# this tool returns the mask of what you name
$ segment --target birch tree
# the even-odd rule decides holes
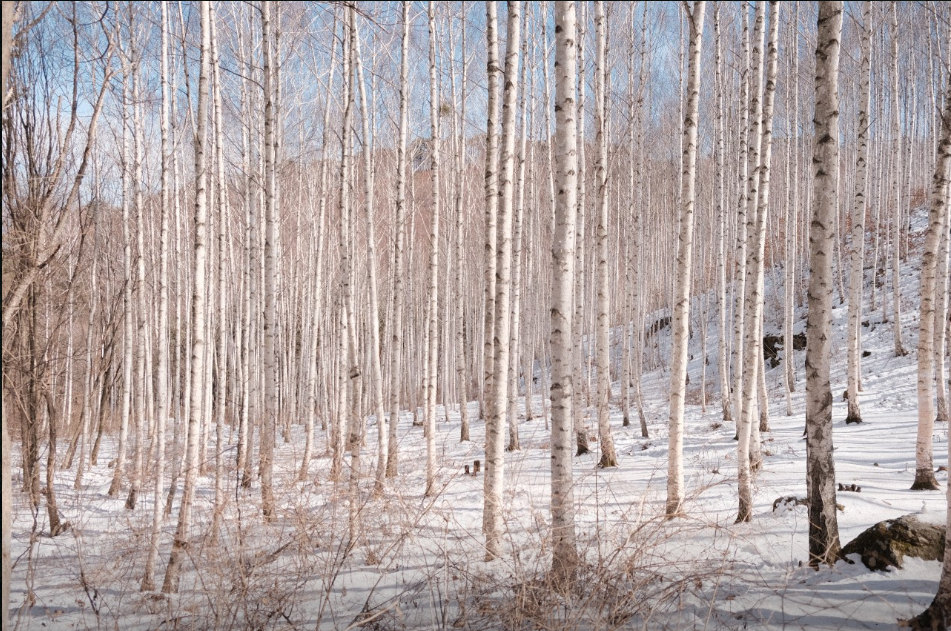
[[[125,280],[123,291],[123,341],[121,407],[120,425],[116,458],[113,476],[108,492],[108,496],[117,496],[122,487],[126,464],[129,423],[131,413],[133,380],[134,320],[133,304],[134,294],[134,285],[132,277],[133,259],[131,229],[131,220],[129,214],[131,191],[129,157],[130,153],[128,131],[129,124],[127,104],[131,102],[131,93],[128,63],[123,60],[122,110],[121,155],[120,160],[121,164],[123,257]]]
[[[784,365],[783,370],[786,395],[786,407],[787,417],[792,415],[791,393],[795,391],[795,369],[794,326],[797,252],[798,248],[798,207],[799,175],[798,163],[799,113],[799,47],[798,43],[799,3],[794,7],[794,15],[790,31],[792,64],[791,69],[791,89],[793,98],[792,111],[787,117],[788,134],[791,140],[787,148],[787,174],[792,161],[792,175],[787,191],[788,202],[784,264]]]
[[[680,219],[672,325],[672,345],[670,391],[668,475],[667,486],[666,515],[670,519],[681,513],[684,496],[683,443],[683,430],[689,320],[695,197],[701,49],[705,2],[696,0],[690,8],[684,5],[689,27],[689,65],[683,137],[683,171],[682,175],[683,205],[680,211]]]
[[[7,425],[6,405],[4,392],[5,388],[0,387],[0,419],[2,423],[2,469],[0,475],[2,479],[2,527],[2,580],[2,594],[0,602],[0,623],[2,623],[2,631],[7,631],[9,622],[9,610],[10,588],[12,577],[11,553],[12,537],[11,531],[12,515],[12,454],[10,436]],[[10,73],[12,34],[16,11],[15,1],[5,0],[2,4],[2,27],[0,34],[2,69],[0,88],[0,112],[6,108],[8,78]],[[2,330],[7,330],[5,317]],[[7,295],[3,295],[4,303]]]
[[[169,412],[168,381],[168,340],[169,300],[168,296],[169,218],[170,191],[169,186],[169,170],[171,159],[171,147],[169,134],[168,51],[169,24],[168,19],[168,3],[164,0],[161,3],[161,58],[160,63],[161,99],[160,127],[161,139],[160,192],[160,243],[158,286],[158,323],[156,393],[156,429],[155,433],[156,459],[153,515],[149,549],[141,585],[142,591],[154,591],[155,564],[158,558],[162,517],[161,499],[164,486],[166,420]]]
[[[428,364],[426,371],[426,413],[427,475],[425,495],[430,496],[435,493],[436,444],[435,440],[436,428],[436,405],[438,334],[439,313],[438,296],[440,199],[440,134],[439,117],[440,101],[436,62],[436,47],[435,0],[428,2],[429,48],[431,158],[432,198],[432,211],[430,235],[431,252],[429,266],[429,303],[428,340],[429,346],[427,350]],[[493,466],[487,448],[486,459],[486,484],[488,485],[489,469]],[[496,373],[497,384],[507,383],[502,373]],[[487,443],[489,433],[487,427]]]
[[[843,11],[843,1],[824,1],[819,4],[816,62],[814,132],[814,200],[809,233],[810,265],[808,301],[806,363],[806,431],[809,525],[809,562],[814,568],[821,564],[832,564],[838,559],[840,547],[836,511],[835,467],[833,453],[832,416],[832,397],[830,378],[833,285],[832,281],[833,245],[836,202],[838,196],[839,132],[838,73]]]
[[[382,368],[379,317],[380,312],[377,282],[377,263],[374,212],[374,185],[371,140],[370,116],[361,57],[359,32],[354,24],[353,41],[361,112],[363,140],[364,204],[367,239],[367,255],[370,321],[370,343],[369,348],[372,403],[377,423],[378,443],[378,455],[376,475],[375,492],[379,493],[383,490],[388,450],[388,434],[385,409]]]
[[[752,143],[751,159],[759,164],[751,178],[751,194],[747,211],[748,236],[747,285],[743,371],[743,390],[738,449],[738,475],[739,507],[738,522],[750,521],[752,514],[751,472],[757,465],[755,446],[751,446],[755,425],[754,414],[762,353],[761,321],[763,316],[766,222],[769,199],[773,104],[777,69],[778,3],[770,2],[769,66],[761,103],[760,90],[763,85],[763,46],[765,3],[757,3],[753,42],[755,90],[753,98],[754,120],[753,133],[761,133],[761,141]],[[761,148],[762,158],[757,160]]]
[[[273,491],[273,474],[275,438],[277,422],[277,351],[276,347],[277,325],[276,301],[277,293],[277,241],[276,188],[274,98],[274,81],[271,43],[271,0],[262,0],[261,9],[264,98],[264,136],[263,141],[265,209],[264,256],[264,320],[263,327],[264,349],[264,404],[260,438],[260,465],[262,513],[266,521],[276,518]]]
[[[868,142],[870,99],[872,31],[870,2],[864,2],[862,12],[863,20],[861,69],[857,136],[858,142],[858,152],[856,160],[855,188],[852,221],[851,266],[850,275],[848,321],[848,409],[846,423],[861,423],[862,419],[858,399],[860,375],[860,345],[862,304],[864,280],[863,276],[867,178],[869,149]]]
[[[190,369],[193,383],[197,383],[204,371],[205,320],[207,235],[206,162],[208,85],[210,68],[211,12],[211,2],[201,2],[200,7],[201,39],[198,102],[196,113],[194,152],[195,187],[194,242],[191,333],[192,337],[192,357]],[[191,514],[198,470],[197,458],[202,409],[200,388],[192,387],[190,394],[191,398],[187,430],[185,465],[185,477],[177,524],[162,589],[163,593],[178,593],[182,564],[189,549],[189,534],[192,518]]]
[[[512,245],[517,90],[519,61],[521,1],[508,3],[508,11],[502,122],[502,135],[501,184],[499,192],[498,237],[493,351],[494,359],[493,379],[490,390],[489,413],[486,418],[486,469],[484,479],[484,502],[483,529],[486,539],[486,560],[492,560],[501,554],[502,509],[504,481],[504,423],[507,400],[509,354],[513,349],[509,348],[511,317],[510,309],[513,244]]]
[[[396,477],[398,470],[397,429],[400,406],[403,312],[403,272],[404,268],[403,253],[405,238],[406,193],[405,193],[407,137],[409,124],[409,65],[408,56],[409,50],[410,4],[404,2],[402,14],[401,58],[400,67],[400,112],[397,149],[396,189],[395,212],[395,238],[393,264],[392,308],[393,314],[391,347],[390,351],[391,405],[386,477]]]
[[[725,196],[726,187],[725,150],[724,90],[723,61],[720,22],[720,11],[721,3],[717,2],[714,7],[715,54],[716,144],[715,166],[716,172],[716,226],[717,264],[717,312],[719,332],[717,361],[719,376],[722,417],[725,422],[732,422],[732,408],[730,400],[728,347],[727,310],[726,241],[727,224],[726,219]]]
[[[551,499],[552,529],[552,570],[556,578],[566,580],[572,575],[579,560],[575,534],[574,488],[572,466],[573,405],[574,401],[572,345],[573,335],[574,252],[577,205],[577,140],[575,95],[576,87],[575,2],[555,2],[556,59],[555,65],[556,101],[555,163],[558,183],[555,205],[556,226],[552,246],[553,277],[550,339],[552,359],[551,408]]]
[[[733,323],[734,328],[733,361],[733,392],[735,397],[734,408],[738,418],[742,419],[743,389],[744,336],[747,251],[747,202],[749,189],[750,145],[754,134],[750,127],[750,108],[746,106],[748,102],[751,88],[748,16],[746,7],[741,4],[743,62],[741,67],[740,106],[740,125],[738,130],[739,156],[739,189],[736,221],[737,241],[735,279],[735,303]],[[736,437],[739,438],[739,428]],[[757,165],[753,162],[754,170]]]
[[[494,333],[495,322],[496,276],[498,232],[498,170],[499,166],[498,149],[498,83],[500,74],[497,29],[497,3],[487,0],[485,4],[486,11],[487,81],[488,86],[486,120],[485,213],[485,266],[483,374],[483,391],[481,410],[482,417],[488,419],[489,413],[486,404],[492,392],[495,360]]]
[[[595,83],[595,116],[597,153],[596,172],[598,217],[597,234],[598,247],[597,326],[598,419],[601,454],[599,467],[617,467],[617,457],[611,432],[609,410],[611,389],[610,366],[610,322],[609,273],[608,264],[609,250],[608,223],[609,219],[608,204],[607,158],[606,101],[606,20],[604,2],[596,1],[595,6],[596,50]]]
[[[464,204],[466,149],[466,94],[467,58],[465,53],[466,47],[466,6],[463,2],[461,42],[462,54],[460,79],[461,105],[456,107],[458,118],[454,118],[456,129],[453,137],[457,138],[455,160],[456,178],[455,201],[456,235],[455,252],[456,256],[455,281],[454,287],[455,295],[456,336],[455,340],[457,359],[457,386],[459,390],[460,412],[460,442],[469,441],[468,390],[466,380],[467,368],[465,338],[465,295],[463,283],[463,270],[465,258],[465,219],[466,211]],[[457,104],[455,93],[455,78],[453,74],[453,104]]]
[[[894,161],[892,187],[892,200],[894,205],[892,235],[893,239],[892,262],[893,323],[894,339],[894,352],[896,357],[906,355],[902,341],[901,318],[900,248],[901,224],[901,175],[902,171],[901,120],[899,97],[898,9],[898,0],[894,0],[891,4],[892,11],[891,24],[891,107],[892,160]]]
[[[951,170],[951,89],[945,94],[945,104],[941,117],[941,135],[936,152],[935,169],[932,179],[928,229],[926,235],[921,274],[921,309],[919,329],[918,368],[918,411],[919,415],[918,444],[916,448],[916,479],[913,488],[938,488],[937,484],[929,485],[934,479],[931,455],[931,434],[933,427],[934,411],[932,402],[931,381],[933,377],[933,340],[935,328],[946,324],[935,320],[934,296],[937,267],[946,263],[935,259],[935,248],[940,237],[947,238],[947,234],[940,235],[941,228],[947,233],[951,212],[948,200],[948,185]],[[942,571],[939,581],[936,596],[928,608],[912,620],[910,626],[915,629],[939,629],[947,627],[951,610],[951,530],[946,530]],[[946,488],[946,517],[951,521],[951,483]],[[922,424],[927,424],[928,437],[922,437]],[[951,440],[948,444],[948,455],[951,460]],[[923,442],[927,442],[927,453],[923,453]],[[922,470],[924,464],[928,467],[927,473]]]
[[[916,474],[911,490],[936,490],[940,488],[935,478],[933,459],[933,439],[935,415],[934,388],[935,367],[934,344],[936,326],[944,326],[944,322],[936,323],[936,311],[935,307],[939,248],[943,231],[947,231],[949,209],[948,196],[948,184],[951,170],[951,99],[946,96],[942,119],[941,137],[936,153],[934,174],[932,178],[928,223],[922,256],[920,288],[921,303],[919,321],[919,336],[917,366],[918,421],[916,447]],[[949,95],[951,95],[951,82],[949,82]]]

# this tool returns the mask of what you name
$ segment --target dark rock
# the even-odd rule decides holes
[[[863,327],[868,328],[870,325],[870,321],[868,320],[864,320],[866,321],[862,321],[861,324]]]
[[[803,331],[803,333],[798,333],[793,336],[793,346],[794,350],[800,351],[806,349],[807,341],[806,335]]]
[[[780,363],[779,352],[783,347],[783,340],[781,336],[775,335],[766,335],[763,339],[763,350],[764,360],[769,362],[770,368],[776,368]]]
[[[866,358],[872,355],[871,351],[867,351],[867,350],[862,352],[862,357],[865,358]]]
[[[808,506],[808,501],[804,498],[800,498],[793,496],[782,496],[773,501],[773,511],[776,511],[780,505],[795,506],[805,505]]]
[[[926,560],[943,560],[946,526],[921,522],[913,515],[906,515],[896,519],[879,522],[862,533],[842,548],[841,555],[843,559],[850,554],[860,554],[863,565],[873,570],[885,570],[889,565],[901,569],[905,555]]]

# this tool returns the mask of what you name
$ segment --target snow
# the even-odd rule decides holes
[[[643,388],[651,438],[642,439],[636,423],[623,429],[619,410],[612,421],[620,466],[607,470],[597,469],[598,451],[575,459],[577,528],[584,565],[575,594],[557,594],[540,583],[550,563],[548,533],[549,470],[548,437],[543,420],[521,421],[519,452],[506,453],[504,558],[485,563],[481,531],[483,478],[463,475],[463,466],[483,457],[484,425],[474,421],[471,442],[459,444],[459,412],[438,408],[439,494],[425,498],[425,441],[406,413],[399,424],[400,474],[381,499],[371,499],[372,479],[364,480],[361,541],[347,554],[347,482],[331,483],[324,432],[317,431],[317,456],[307,483],[293,482],[303,445],[302,428],[294,426],[290,444],[278,439],[276,484],[279,518],[269,525],[261,522],[258,487],[236,490],[232,448],[228,450],[228,503],[219,540],[207,536],[213,498],[213,463],[199,480],[189,554],[180,595],[141,594],[138,588],[148,548],[152,491],[143,494],[134,513],[123,509],[124,497],[108,498],[114,443],[108,442],[80,492],[71,489],[75,471],[59,471],[55,485],[61,510],[73,527],[58,538],[49,538],[44,504],[35,515],[21,492],[14,496],[12,614],[19,629],[351,628],[363,618],[366,628],[455,628],[886,629],[924,609],[934,596],[941,568],[938,562],[907,559],[904,569],[877,573],[844,561],[818,571],[807,568],[807,508],[773,501],[784,496],[805,496],[805,472],[803,352],[796,352],[798,382],[791,417],[783,416],[782,365],[766,373],[772,405],[771,432],[764,434],[765,465],[755,478],[753,522],[737,524],[734,426],[719,421],[714,337],[708,338],[708,412],[688,404],[684,446],[688,496],[683,519],[663,520],[666,485],[666,372],[645,373]],[[915,354],[893,357],[891,324],[880,323],[880,311],[869,313],[867,291],[863,348],[873,353],[863,360],[862,424],[845,425],[845,307],[836,308],[833,383],[837,482],[860,485],[861,492],[838,492],[840,537],[843,545],[875,522],[913,512],[936,524],[945,522],[945,490],[912,492],[916,425]],[[909,263],[903,273],[905,348],[916,348],[918,273]],[[177,500],[173,516],[164,522],[157,582],[161,584],[177,513]],[[935,427],[934,464],[947,466],[948,427]],[[370,420],[363,470],[372,472],[376,453],[376,425]],[[691,388],[700,382],[699,335],[692,339]],[[35,606],[26,607],[27,585],[35,596]],[[588,409],[588,427],[595,433],[593,410]],[[543,404],[536,396],[532,409],[539,415]]]

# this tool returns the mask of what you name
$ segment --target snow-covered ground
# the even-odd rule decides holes
[[[108,498],[113,444],[109,441],[81,491],[72,490],[73,471],[60,471],[56,482],[60,509],[73,528],[59,537],[49,538],[44,505],[35,516],[20,492],[14,498],[14,576],[11,598],[17,629],[98,628],[127,629],[296,628],[347,629],[361,622],[376,628],[885,629],[925,608],[935,593],[941,564],[908,558],[904,569],[882,573],[844,562],[817,571],[807,568],[807,514],[804,506],[772,506],[779,496],[805,496],[803,352],[796,352],[799,381],[792,399],[794,416],[785,416],[780,367],[768,372],[771,432],[764,435],[765,462],[755,479],[753,522],[734,525],[737,507],[734,426],[719,422],[714,336],[710,336],[707,414],[688,404],[684,446],[688,497],[683,518],[665,522],[667,373],[651,372],[642,380],[651,438],[641,438],[637,423],[623,429],[619,410],[612,426],[620,465],[608,470],[597,469],[598,451],[575,459],[578,536],[585,563],[574,593],[554,593],[541,582],[550,563],[548,533],[549,471],[548,434],[540,418],[520,424],[521,451],[505,454],[505,557],[485,563],[481,531],[483,478],[463,475],[464,465],[484,459],[482,422],[473,422],[471,442],[459,443],[459,412],[437,423],[440,493],[423,497],[425,448],[421,430],[405,414],[400,427],[400,475],[380,499],[371,498],[372,478],[364,482],[361,541],[347,554],[347,483],[329,482],[330,457],[316,458],[308,483],[293,482],[303,445],[300,427],[293,428],[291,443],[278,442],[278,520],[264,525],[260,517],[258,488],[236,490],[232,451],[228,451],[229,495],[224,524],[217,542],[207,535],[213,496],[213,466],[200,478],[193,532],[180,594],[170,597],[138,591],[148,545],[153,495],[144,493],[135,512],[123,509],[124,498]],[[944,523],[945,491],[912,492],[916,425],[915,354],[894,358],[891,323],[880,324],[880,312],[864,314],[863,347],[872,354],[863,360],[862,424],[845,426],[845,309],[836,309],[833,383],[837,481],[861,486],[861,493],[839,492],[839,530],[843,544],[876,522],[909,513]],[[904,269],[905,347],[913,350],[917,341],[917,260]],[[937,426],[934,435],[935,466],[947,465],[948,427]],[[157,582],[161,583],[178,505],[165,523]],[[363,466],[372,472],[377,431],[371,423]],[[700,384],[699,347],[690,365],[692,389]],[[34,607],[25,606],[28,590],[36,597]],[[539,415],[543,403],[536,397],[532,407]],[[319,452],[327,439],[318,429]]]

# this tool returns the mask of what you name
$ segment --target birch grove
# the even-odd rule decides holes
[[[944,512],[951,333],[951,8],[945,3],[639,3],[571,2],[284,3],[280,2],[3,3],[3,630],[43,617],[125,627],[134,602],[149,624],[233,628],[403,626],[590,627],[671,623],[672,610],[721,611],[720,571],[756,565],[764,537],[788,537],[791,560],[816,569],[834,565],[852,550],[841,537],[902,516]],[[923,577],[894,611],[924,629],[947,621],[951,556],[923,564]]]

